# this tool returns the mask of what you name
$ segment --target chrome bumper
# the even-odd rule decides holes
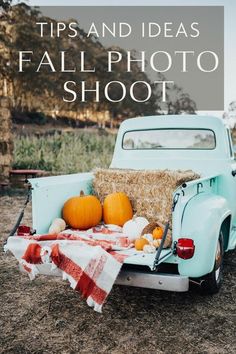
[[[163,290],[169,291],[184,292],[189,290],[189,277],[172,274],[150,273],[131,271],[121,271],[116,281],[116,284],[121,285],[133,286],[138,287],[154,289]]]
[[[131,271],[127,271],[123,270],[119,275],[116,281],[116,284],[130,286],[146,288],[162,290],[171,291],[181,292],[188,291],[189,287],[189,277],[172,274],[152,273],[139,272]],[[58,276],[62,276],[62,272],[58,268],[53,271],[51,269],[51,264],[38,264],[37,267],[40,273],[44,275]],[[25,273],[25,271],[21,265],[20,270]]]

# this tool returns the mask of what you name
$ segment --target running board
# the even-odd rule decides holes
[[[153,273],[149,273],[133,271],[121,271],[116,281],[116,285],[122,285],[153,289],[180,292],[184,292],[189,290],[189,277],[172,274]]]

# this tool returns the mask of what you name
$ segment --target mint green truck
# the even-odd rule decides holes
[[[181,184],[173,193],[172,226],[172,244],[168,249],[159,248],[156,253],[150,254],[137,253],[127,258],[117,279],[118,284],[172,291],[187,291],[191,282],[199,284],[206,293],[212,294],[219,291],[222,281],[223,258],[224,253],[235,248],[236,244],[236,165],[230,131],[221,119],[209,116],[182,115],[180,116],[153,116],[140,118],[128,119],[121,124],[117,138],[113,158],[110,167],[118,169],[151,170],[191,170],[199,174],[201,178]],[[91,182],[94,178],[93,173],[80,173],[71,175],[30,179],[29,181],[32,187],[32,207],[33,227],[37,233],[46,233],[53,218],[60,217],[62,204],[70,197],[77,194],[82,190],[86,193],[91,193]],[[42,274],[49,274],[46,265],[42,265]]]

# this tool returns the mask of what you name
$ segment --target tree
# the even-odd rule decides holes
[[[169,84],[171,85],[167,85],[166,92],[166,101],[161,104],[160,103],[159,112],[161,114],[169,114],[167,115],[176,114],[184,114],[182,113],[191,114],[195,114],[197,108],[195,103],[188,94],[183,91],[183,89],[176,84],[173,85]],[[158,74],[158,80],[163,81],[165,81],[165,78],[163,74]],[[158,99],[162,96],[162,92],[160,91],[160,87],[158,87],[157,90],[157,95]]]
[[[56,25],[56,20],[45,17],[37,9],[22,3],[12,7],[7,16],[1,23],[0,34],[0,45],[3,44],[5,56],[1,56],[1,73],[8,81],[12,87],[12,93],[15,111],[21,111],[25,112],[38,111],[48,115],[57,115],[63,117],[92,121],[103,112],[110,112],[110,116],[116,122],[128,117],[161,114],[165,112],[178,114],[183,112],[194,113],[195,109],[195,104],[188,95],[184,93],[182,89],[176,86],[167,88],[167,101],[163,108],[161,104],[161,95],[160,88],[155,88],[147,74],[141,71],[137,64],[133,65],[132,72],[127,72],[125,66],[127,54],[120,48],[106,48],[94,37],[89,37],[79,26],[78,22],[74,20],[78,34],[78,40],[73,40],[68,36],[69,27],[61,33],[61,37],[51,37],[49,31],[41,38],[35,25],[36,22],[50,22]],[[153,93],[147,102],[135,103],[128,94],[121,102],[112,103],[105,98],[104,88],[109,81],[121,81],[125,86],[128,92],[131,85],[137,81],[146,81],[151,88]],[[86,81],[86,89],[95,89],[95,83],[99,81],[100,87],[100,102],[94,102],[94,92],[89,95],[86,103],[79,99],[67,104],[62,99],[64,92],[63,88],[65,81],[74,81],[78,83]],[[66,51],[66,64],[68,68],[79,67],[79,55],[82,51],[86,53],[86,60],[88,67],[96,67],[96,72],[90,73],[77,71],[72,73],[60,73],[60,51]],[[109,49],[121,52],[124,60],[116,64],[116,69],[112,72],[107,73],[107,53]],[[46,50],[49,54],[57,72],[50,73],[45,69],[36,73],[37,66]],[[18,57],[21,50],[33,50],[32,62],[24,67],[24,72],[20,74],[18,66]],[[109,96],[115,100],[122,96],[121,86],[113,84],[109,91]],[[146,93],[142,86],[136,85],[135,90],[135,96],[140,100],[145,98]],[[2,1],[4,8],[9,10],[6,1]],[[73,21],[68,19],[68,23]]]
[[[236,101],[233,101],[229,104],[228,111],[224,113],[223,118],[223,120],[224,118],[231,129],[235,129],[236,125]]]
[[[2,92],[4,96],[5,94],[6,96],[7,92],[8,68],[9,65],[10,53],[8,46],[9,37],[6,30],[7,24],[10,18],[8,12],[10,9],[10,7],[12,0],[0,0],[0,69],[1,67],[0,74],[0,79],[2,83]]]
[[[12,2],[12,0],[0,0],[0,9],[2,9],[4,11],[8,11]]]

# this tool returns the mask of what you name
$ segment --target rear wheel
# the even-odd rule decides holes
[[[202,289],[205,294],[214,294],[218,292],[222,284],[223,272],[223,255],[224,251],[223,242],[223,235],[221,231],[217,244],[217,245],[215,257],[215,262],[213,271],[206,275],[202,278]]]

